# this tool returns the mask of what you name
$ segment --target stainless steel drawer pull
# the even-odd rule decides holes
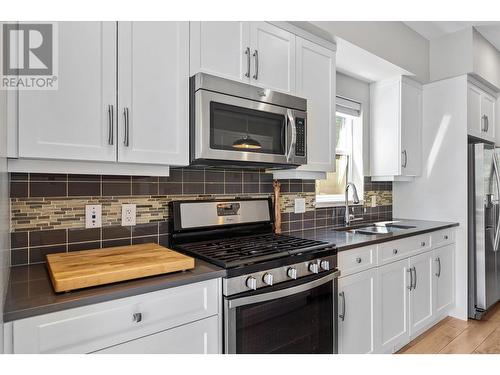
[[[142,320],[142,313],[134,313],[133,316],[133,321],[137,323],[141,322]]]
[[[342,312],[343,313],[339,314],[339,318],[343,321],[345,320],[346,304],[345,299],[345,295],[343,291],[339,293],[340,298],[341,296],[342,302]]]
[[[444,238],[444,240],[448,240],[449,239],[448,235],[445,235]]]
[[[398,254],[398,249],[393,249],[393,254],[396,255]]]
[[[427,242],[421,242],[421,246],[424,247],[425,247],[426,243]]]
[[[359,257],[357,258],[356,259],[356,263],[358,263],[358,264],[362,262],[360,261],[362,261],[360,257]]]

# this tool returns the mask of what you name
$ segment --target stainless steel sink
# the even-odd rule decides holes
[[[406,230],[415,228],[415,226],[405,225],[399,224],[392,222],[380,222],[371,224],[339,228],[333,229],[336,231],[343,232],[347,232],[355,234],[376,235],[381,235],[398,232]]]

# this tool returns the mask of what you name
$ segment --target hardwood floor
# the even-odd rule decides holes
[[[500,303],[497,303],[487,315],[480,321],[470,320],[464,321],[449,317],[439,323],[423,334],[419,336],[399,351],[398,354],[459,354],[478,353],[487,354],[500,354]]]

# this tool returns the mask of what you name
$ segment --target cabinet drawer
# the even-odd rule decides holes
[[[210,316],[218,314],[219,299],[218,295],[219,283],[217,279],[207,281],[98,304],[48,314],[20,320],[13,322],[14,353],[85,353],[94,351]]]
[[[388,242],[379,245],[378,250],[380,264],[385,264],[414,255],[416,252],[420,252],[430,250],[431,246],[430,236],[427,234],[414,236],[403,239]]]
[[[341,277],[345,276],[365,270],[376,266],[378,262],[377,261],[377,250],[376,246],[368,246],[366,247],[356,248],[354,249],[342,251],[338,253],[338,267],[341,272]]]
[[[451,229],[446,229],[434,232],[431,233],[431,244],[433,248],[445,245],[454,242],[454,229],[449,228]]]

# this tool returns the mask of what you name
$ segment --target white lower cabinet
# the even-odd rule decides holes
[[[338,332],[339,354],[374,353],[376,349],[378,330],[378,326],[376,323],[376,316],[378,308],[378,277],[376,269],[372,269],[348,276],[340,278],[338,282],[338,290],[339,294],[338,307],[339,318],[338,323]]]
[[[455,268],[454,263],[454,245],[452,244],[435,249],[433,253],[434,257],[434,269],[433,276],[435,279],[435,312],[437,317],[446,316],[449,310],[454,307],[454,272]]]
[[[144,337],[94,352],[101,354],[218,354],[218,329],[219,325],[217,315],[212,317]]]
[[[12,353],[66,353],[79,354],[97,352],[105,350],[109,352],[165,353],[171,350],[174,354],[180,352],[191,353],[218,352],[222,350],[221,335],[221,279],[215,279],[130,297],[51,313],[18,320],[11,322],[11,341],[7,346],[12,348]]]
[[[408,259],[399,261],[382,266],[378,269],[380,290],[380,315],[381,349],[382,352],[394,352],[396,348],[404,346],[409,341],[410,337],[408,320],[409,318],[409,297],[408,288],[410,283]]]
[[[339,253],[339,268],[342,276],[338,279],[338,331],[339,353],[394,353],[447,315],[454,306],[454,253],[455,249],[453,228],[387,242],[375,246],[351,249]]]

